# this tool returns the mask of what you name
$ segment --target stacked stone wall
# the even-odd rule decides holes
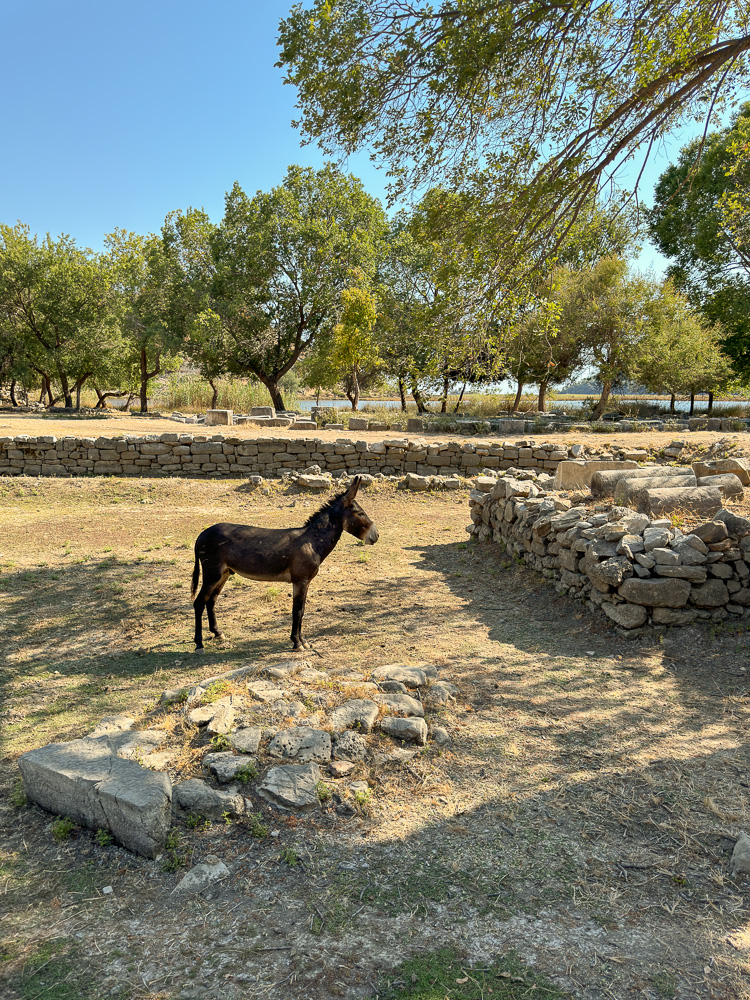
[[[614,506],[594,511],[584,507],[573,507],[566,498],[540,490],[531,481],[505,477],[487,491],[473,490],[470,496],[471,535],[479,541],[493,541],[555,583],[559,592],[587,600],[623,628],[632,629],[647,625],[685,625],[700,619],[747,618],[750,614],[750,521],[721,508],[712,520],[683,531],[668,519],[654,519],[625,507]]]
[[[501,470],[518,467],[554,473],[559,463],[580,452],[580,445],[569,449],[557,445],[523,440],[512,442],[446,442],[396,438],[370,442],[346,438],[328,442],[319,438],[261,437],[253,439],[221,434],[211,436],[190,434],[168,433],[157,435],[88,438],[20,435],[0,438],[0,475],[59,476],[105,475],[126,476],[215,476],[280,475],[285,470],[302,470],[314,464],[329,472],[399,475],[407,474],[475,476],[481,469]]]

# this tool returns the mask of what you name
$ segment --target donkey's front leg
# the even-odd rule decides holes
[[[302,649],[306,647],[301,635],[302,618],[303,618],[309,581],[304,580],[293,583],[293,623],[291,637],[294,650]]]

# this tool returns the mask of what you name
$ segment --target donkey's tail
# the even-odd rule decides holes
[[[195,553],[195,561],[191,584],[191,599],[194,599],[197,591],[200,574],[200,562],[198,552],[198,547],[196,542]]]

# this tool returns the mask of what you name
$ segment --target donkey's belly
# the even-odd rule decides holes
[[[238,575],[248,579],[269,582],[282,582],[291,583],[291,573],[289,569],[274,573],[268,570],[262,570],[252,571],[241,569],[235,569],[234,572]]]

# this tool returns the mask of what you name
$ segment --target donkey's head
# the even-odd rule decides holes
[[[361,481],[358,475],[344,494],[340,497],[343,513],[343,529],[368,545],[373,544],[379,539],[379,533],[372,520],[355,500]]]

